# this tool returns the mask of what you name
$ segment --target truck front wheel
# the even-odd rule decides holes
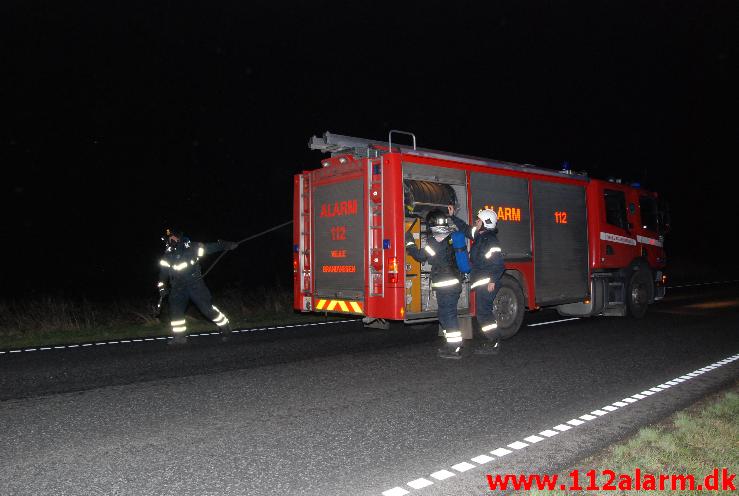
[[[509,276],[503,276],[500,282],[501,286],[497,294],[493,304],[494,310],[498,325],[498,329],[503,339],[508,339],[517,333],[523,321],[525,309],[523,292],[518,282],[513,278]]]
[[[634,271],[629,281],[626,295],[628,312],[633,318],[640,319],[645,316],[650,299],[650,286],[652,283],[650,270],[642,267]]]

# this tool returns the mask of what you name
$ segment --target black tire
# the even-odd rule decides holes
[[[642,319],[646,314],[653,290],[653,285],[651,275],[651,271],[647,268],[641,267],[636,270],[632,274],[627,287],[626,300],[628,314],[635,319]]]
[[[521,287],[517,280],[509,276],[504,276],[500,282],[501,286],[497,294],[493,304],[494,314],[497,320],[499,333],[503,339],[507,339],[515,335],[520,328],[523,321],[525,310],[525,305],[523,292]]]

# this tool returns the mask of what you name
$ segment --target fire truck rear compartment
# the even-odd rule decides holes
[[[363,180],[359,178],[315,187],[313,199],[314,250],[315,278],[315,298],[323,298],[362,301],[364,294],[364,223]]]
[[[415,239],[420,241],[420,248],[426,245],[426,233],[425,216],[433,209],[446,210],[448,205],[454,205],[458,216],[464,219],[468,218],[468,212],[465,173],[461,171],[410,163],[403,163],[403,176],[405,215],[405,231],[410,229]],[[431,289],[430,271],[432,266],[427,263],[420,263],[406,255],[406,289],[405,293],[406,321],[420,321],[435,319],[438,307],[434,293]],[[458,306],[460,316],[469,315],[469,285],[464,283]]]

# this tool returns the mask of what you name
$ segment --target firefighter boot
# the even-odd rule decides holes
[[[486,339],[479,344],[473,352],[474,354],[479,355],[496,355],[500,352],[501,346],[501,341],[500,336],[497,332],[489,336],[486,336]]]
[[[232,336],[232,330],[230,324],[225,324],[227,325],[222,326],[219,331],[220,337],[221,342],[225,343],[226,342],[230,341],[230,340]]]
[[[438,349],[438,354],[439,358],[454,359],[460,359],[463,357],[462,352],[463,350],[462,343],[446,343]]]
[[[173,338],[168,341],[168,346],[177,347],[183,346],[188,344],[188,338],[186,334],[175,334]]]

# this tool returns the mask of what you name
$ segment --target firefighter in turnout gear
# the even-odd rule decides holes
[[[455,255],[452,243],[451,234],[454,229],[450,224],[449,216],[440,210],[436,209],[428,213],[426,219],[427,236],[426,245],[422,249],[418,248],[411,234],[406,232],[406,252],[419,262],[428,262],[431,266],[431,287],[435,291],[438,309],[438,319],[444,334],[445,343],[438,351],[439,356],[443,358],[461,358],[463,341],[458,315],[457,307],[462,287],[462,277],[455,261]]]
[[[478,354],[497,354],[500,349],[500,335],[494,311],[494,301],[500,286],[500,282],[505,270],[503,255],[497,236],[497,213],[491,209],[482,209],[478,212],[474,227],[471,227],[454,215],[450,206],[450,213],[452,221],[460,231],[464,232],[467,237],[474,241],[470,250],[471,274],[471,289],[475,290],[476,306],[476,316],[485,340],[482,345],[474,351]]]
[[[216,252],[235,249],[239,243],[219,240],[215,243],[193,243],[180,231],[166,229],[163,239],[166,245],[165,253],[159,262],[160,268],[158,287],[160,293],[169,294],[169,311],[172,330],[174,338],[168,344],[183,344],[187,342],[187,330],[185,312],[189,301],[193,302],[202,314],[215,323],[219,328],[223,342],[231,336],[231,331],[228,318],[216,307],[212,303],[212,295],[203,280],[199,260],[206,255]]]

